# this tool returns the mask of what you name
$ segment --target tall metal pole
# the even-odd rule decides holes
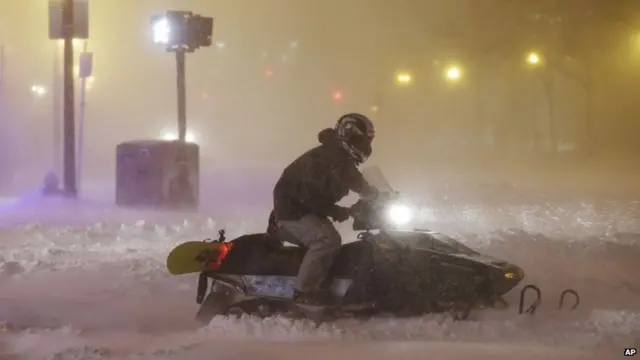
[[[85,115],[86,109],[86,83],[87,79],[86,76],[82,75],[81,80],[80,102],[79,105],[78,133],[77,156],[77,178],[78,190],[81,191],[82,170],[83,156],[84,134]],[[88,42],[86,39],[84,42],[83,52],[85,55],[88,51]]]
[[[76,177],[75,140],[74,72],[74,66],[73,43],[74,31],[73,0],[64,0],[63,9],[64,51],[64,125],[63,129],[64,133],[64,189],[67,196],[73,197],[77,197]]]
[[[186,142],[186,98],[185,75],[185,51],[177,51],[176,54],[177,78],[177,101],[178,123],[178,137],[181,142]]]
[[[61,103],[62,103],[60,95],[61,93],[60,89],[62,85],[60,79],[61,75],[60,70],[60,54],[59,41],[54,41],[53,78],[52,97],[53,125],[53,166],[52,171],[59,176],[62,168],[61,163],[61,155],[62,151],[61,141],[62,135],[61,131],[62,125],[61,112],[62,114]]]

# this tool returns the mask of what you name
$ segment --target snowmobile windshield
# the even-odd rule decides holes
[[[372,186],[376,188],[379,192],[378,196],[374,199],[367,200],[374,200],[375,204],[371,204],[377,213],[378,218],[375,222],[387,227],[408,227],[414,219],[417,211],[413,205],[401,198],[400,194],[394,190],[380,168],[377,166],[371,166],[363,169],[363,175],[365,180]]]
[[[387,180],[382,171],[380,167],[376,166],[370,166],[365,168],[364,168],[362,172],[365,179],[370,185],[375,187],[381,192],[386,192],[393,193],[394,191],[390,184]]]

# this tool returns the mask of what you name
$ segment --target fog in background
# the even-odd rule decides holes
[[[371,162],[381,164],[397,187],[416,188],[437,183],[483,182],[584,187],[592,184],[613,189],[634,185],[638,177],[640,85],[640,8],[631,1],[581,0],[536,1],[478,0],[329,0],[325,1],[277,0],[90,0],[90,50],[94,55],[94,79],[88,92],[83,161],[83,181],[114,181],[116,144],[129,140],[161,137],[167,130],[176,132],[175,57],[151,42],[150,17],[166,9],[189,10],[214,18],[214,45],[187,55],[187,111],[189,130],[201,146],[203,173],[231,168],[259,168],[275,174],[298,154],[317,143],[317,131],[332,125],[342,113],[356,111],[370,115],[378,128]],[[0,104],[0,187],[10,183],[35,186],[54,165],[53,96],[53,61],[57,45],[48,39],[47,2],[42,0],[0,1],[0,42],[6,49]],[[456,82],[445,77],[449,66],[459,66],[461,77]],[[396,84],[398,71],[411,74],[412,84]],[[43,96],[33,95],[30,87],[41,84],[47,91]],[[526,63],[530,51],[541,56],[541,64]]]

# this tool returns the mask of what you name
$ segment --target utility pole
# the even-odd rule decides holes
[[[49,0],[49,39],[56,41],[63,40],[64,49],[63,64],[63,120],[62,129],[63,137],[62,141],[63,159],[63,188],[65,195],[74,198],[78,197],[76,165],[76,146],[74,80],[74,52],[73,45],[74,39],[89,39],[89,21],[88,0]],[[56,96],[54,100],[54,125],[57,129],[60,125],[57,119],[59,112],[59,100]],[[54,60],[54,86],[58,87],[57,51]],[[58,140],[54,140],[54,145],[59,145]]]
[[[84,151],[84,130],[86,111],[86,103],[87,79],[92,75],[92,54],[88,52],[88,40],[85,40],[83,50],[79,58],[79,75],[81,79],[81,87],[79,103],[79,110],[77,142],[77,174],[78,192],[82,192],[82,170]]]
[[[63,145],[64,173],[64,191],[66,195],[73,198],[77,197],[75,139],[75,110],[74,87],[74,53],[73,49],[74,29],[74,0],[64,0],[62,11],[62,20],[64,35],[64,103],[63,107],[64,117],[63,133],[64,133]]]
[[[52,118],[53,124],[53,166],[52,170],[54,174],[60,175],[62,167],[61,164],[61,157],[62,121],[61,117],[62,113],[61,104],[62,106],[61,89],[60,53],[59,43],[55,42],[54,47],[52,93],[52,108],[53,114]]]

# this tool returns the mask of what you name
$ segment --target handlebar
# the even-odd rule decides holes
[[[349,207],[349,214],[354,220],[353,226],[354,230],[372,229],[379,228],[384,225],[383,212],[387,205],[393,202],[400,197],[398,192],[382,192],[373,197],[367,198],[363,197],[354,204]]]

